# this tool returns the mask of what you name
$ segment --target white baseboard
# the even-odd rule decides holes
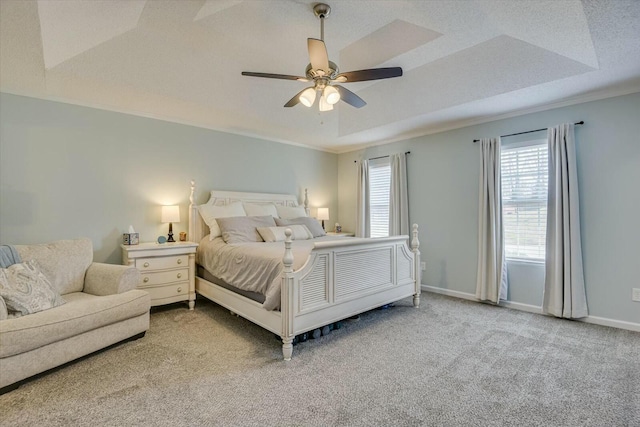
[[[594,324],[629,330],[631,331],[640,332],[640,324],[636,323],[617,320],[606,318],[591,316],[581,319],[575,319],[582,322]]]
[[[469,300],[475,301],[479,301],[474,294],[470,294],[468,293],[435,287],[422,284],[420,288],[424,291],[436,293],[454,297]]]
[[[612,319],[593,316],[587,316],[589,317],[574,320],[583,322],[633,331],[640,332],[640,324],[636,323]],[[436,287],[422,284],[420,288],[424,291],[441,294],[462,299],[480,302],[474,294]],[[499,305],[505,307],[527,312],[538,314],[542,314],[542,307],[510,301],[502,301]]]

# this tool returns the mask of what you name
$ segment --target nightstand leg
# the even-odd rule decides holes
[[[195,300],[189,300],[188,304],[189,306],[189,310],[194,310],[195,306]]]

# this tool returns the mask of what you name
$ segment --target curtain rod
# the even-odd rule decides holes
[[[386,156],[381,156],[368,159],[369,160],[373,160],[377,159],[386,158],[390,156],[388,155],[384,155]],[[411,153],[412,152],[408,151],[404,153],[406,155]],[[354,163],[357,163],[357,160],[354,160]]]
[[[546,130],[549,128],[542,128],[540,129],[532,130],[516,133],[506,135],[502,135],[500,136],[501,138],[531,133]],[[583,125],[585,121],[582,121],[574,123],[574,125]],[[479,139],[474,139],[473,142],[476,143],[480,141]]]

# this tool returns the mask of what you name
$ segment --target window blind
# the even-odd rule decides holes
[[[505,236],[505,257],[536,260],[545,260],[547,200],[548,184],[548,150],[546,140],[537,140],[510,146],[503,146],[501,153],[501,172],[502,186],[503,220]]]
[[[370,237],[385,237],[389,235],[389,212],[390,190],[390,174],[391,170],[388,157],[369,161],[369,187],[370,193],[369,197],[370,209]]]

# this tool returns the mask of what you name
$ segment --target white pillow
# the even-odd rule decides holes
[[[275,221],[277,226],[303,225],[307,227],[314,237],[321,237],[326,235],[325,231],[322,227],[320,222],[317,219],[309,217],[298,217],[300,218],[286,219],[276,218]]]
[[[304,207],[300,206],[294,207],[283,206],[277,205],[276,207],[279,218],[286,219],[291,219],[301,217],[306,217],[307,215],[306,211],[305,211]]]
[[[261,235],[265,242],[277,242],[286,240],[285,231],[288,227],[292,232],[292,240],[305,240],[313,238],[313,236],[309,230],[305,225],[289,225],[291,226],[273,227],[257,227],[257,232]]]
[[[198,206],[198,209],[203,219],[210,229],[210,241],[217,237],[221,236],[221,231],[216,221],[216,218],[222,218],[242,216],[247,216],[241,202],[233,202],[225,206],[203,205]]]
[[[269,203],[262,204],[246,203],[242,203],[247,216],[267,216],[269,215],[275,218],[279,218],[275,204]]]

